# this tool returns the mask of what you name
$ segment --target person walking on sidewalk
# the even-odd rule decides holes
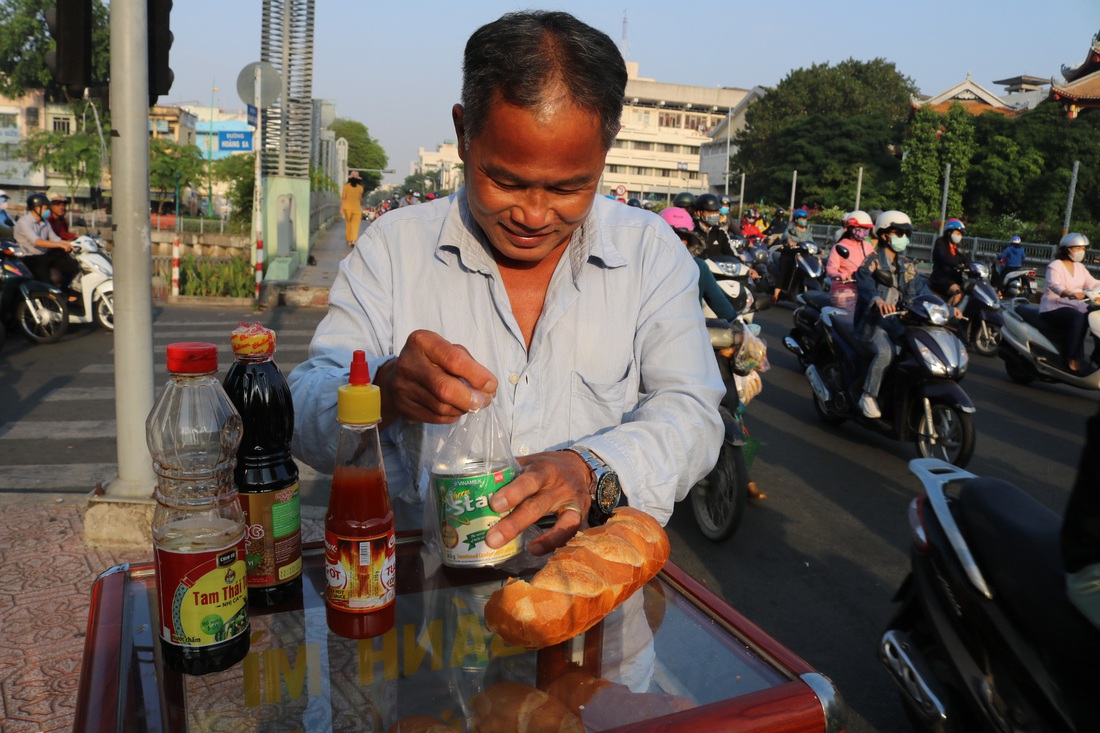
[[[348,248],[353,247],[358,238],[362,219],[362,198],[364,191],[359,172],[354,170],[349,173],[348,180],[343,187],[341,201],[341,214],[345,221],[345,237]]]

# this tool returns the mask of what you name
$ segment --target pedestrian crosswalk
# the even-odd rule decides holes
[[[94,491],[117,477],[117,425],[115,419],[116,390],[125,388],[115,382],[115,352],[109,345],[73,361],[62,377],[47,380],[28,400],[31,409],[13,420],[0,404],[0,499],[22,492],[80,496]],[[182,341],[204,341],[217,345],[221,377],[233,359],[228,336],[239,320],[234,314],[211,314],[196,306],[182,306],[154,322],[154,385],[158,392],[167,378],[164,355],[167,344]],[[308,356],[308,346],[316,326],[325,313],[323,309],[278,310],[252,318],[277,331],[276,360],[285,375]],[[303,505],[315,508],[325,506],[331,477],[300,464]]]

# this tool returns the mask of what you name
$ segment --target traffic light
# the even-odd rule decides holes
[[[92,85],[92,0],[57,0],[55,7],[45,11],[47,26],[55,44],[55,49],[46,53],[46,63],[56,83],[62,86],[83,89]]]
[[[148,0],[147,5],[148,29],[148,69],[150,106],[154,105],[158,97],[169,93],[174,79],[174,75],[169,64],[169,54],[173,39],[169,19],[173,0]]]

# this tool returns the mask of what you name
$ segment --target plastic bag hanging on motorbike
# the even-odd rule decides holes
[[[767,357],[767,347],[765,341],[751,329],[746,328],[743,337],[743,341],[734,358],[734,367],[736,372],[742,374],[748,374],[752,372],[766,372],[770,367]]]
[[[734,374],[734,380],[740,402],[744,405],[748,405],[754,397],[758,395],[762,390],[762,380],[758,372],[752,371],[746,377],[739,374]]]
[[[469,412],[456,423],[444,441],[432,464],[429,497],[424,503],[424,532],[426,545],[445,565],[453,567],[498,566],[521,553],[524,547],[524,534],[499,548],[489,548],[485,542],[487,531],[504,516],[493,511],[489,504],[491,496],[518,476],[520,468],[511,451],[494,402],[487,407]]]

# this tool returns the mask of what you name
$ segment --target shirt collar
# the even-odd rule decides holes
[[[470,270],[489,275],[497,270],[490,243],[470,211],[466,188],[462,187],[455,195],[442,227],[436,250],[437,257],[447,264],[460,264]],[[597,195],[587,218],[573,235],[567,249],[573,280],[578,279],[585,264],[591,260],[598,266],[613,268],[624,266],[628,263],[613,241],[611,228],[603,224],[596,210],[611,205],[619,206],[618,202],[610,202],[603,197]]]

